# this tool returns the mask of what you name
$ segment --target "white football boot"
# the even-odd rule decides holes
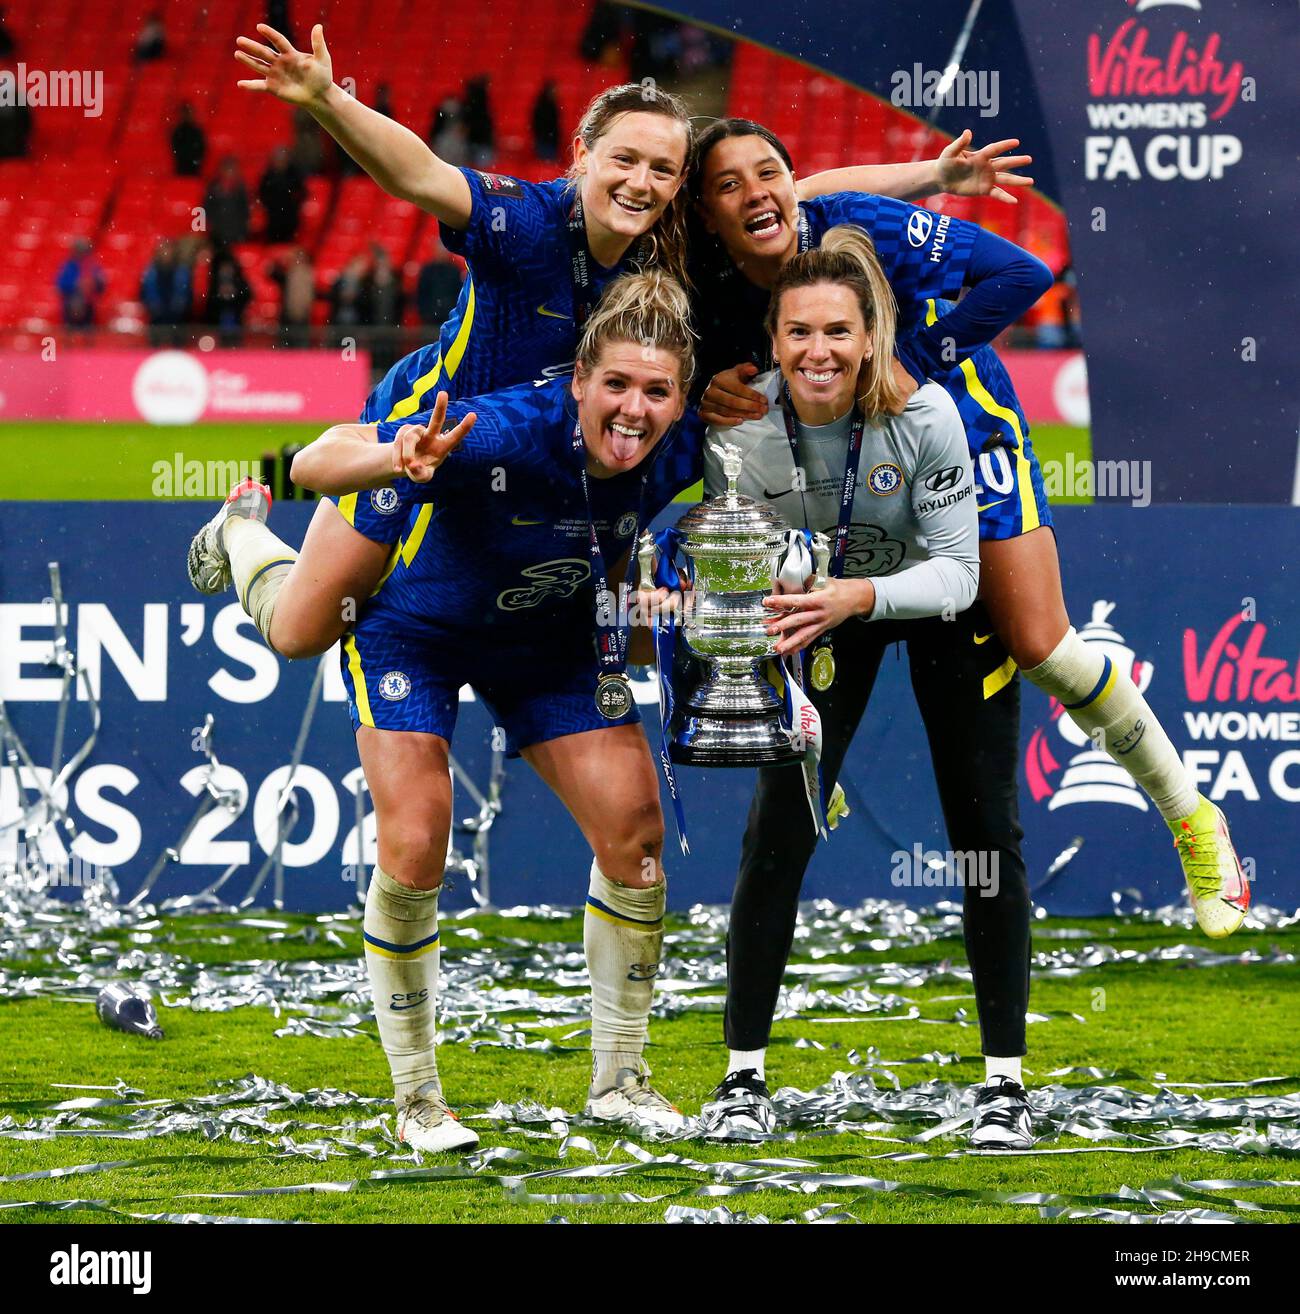
[[[616,1075],[616,1086],[601,1095],[589,1095],[584,1111],[586,1116],[605,1122],[624,1125],[632,1129],[650,1133],[676,1135],[689,1129],[692,1120],[682,1113],[649,1083],[650,1069],[642,1059],[639,1069],[621,1068]]]
[[[427,1082],[401,1102],[398,1110],[397,1139],[423,1153],[439,1153],[473,1148],[479,1144],[479,1134],[460,1123],[456,1115],[449,1107],[437,1082]]]
[[[230,560],[222,532],[226,519],[234,516],[266,522],[272,501],[270,489],[250,479],[245,479],[235,487],[214,517],[202,527],[192,540],[187,557],[187,568],[191,584],[201,593],[210,595],[224,592],[232,583]]]

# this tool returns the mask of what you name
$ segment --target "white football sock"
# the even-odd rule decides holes
[[[1198,793],[1165,731],[1127,673],[1120,672],[1100,650],[1080,639],[1072,626],[1051,654],[1040,666],[1023,671],[1025,678],[1058,700],[1078,727],[1097,742],[1096,730],[1103,731],[1105,750],[1146,793],[1167,821],[1189,816],[1198,806]]]
[[[232,578],[240,603],[271,648],[270,632],[276,597],[299,553],[279,539],[263,521],[230,515],[225,521],[222,530],[231,565]]]
[[[1023,1087],[1022,1062],[1021,1057],[991,1057],[985,1056],[986,1075],[985,1079],[986,1085],[1002,1077],[1010,1078]]]
[[[437,912],[438,889],[423,891],[400,884],[376,865],[368,888],[363,924],[365,956],[381,1040],[392,1073],[397,1103],[425,1083],[439,1081],[435,1049],[436,1000],[440,958]]]
[[[755,1070],[760,1081],[765,1081],[765,1048],[753,1051],[743,1051],[729,1050],[727,1076],[736,1073],[746,1070]]]
[[[648,1036],[648,1022],[662,944],[666,888],[664,881],[648,888],[633,888],[610,882],[593,862],[584,922],[584,944],[592,990],[593,1095],[613,1088],[619,1069],[636,1069]]]

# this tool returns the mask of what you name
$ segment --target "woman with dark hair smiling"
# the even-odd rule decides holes
[[[1066,611],[1051,515],[1025,418],[1005,369],[988,343],[1024,313],[1052,283],[1050,271],[1032,255],[974,225],[881,196],[849,191],[800,201],[788,151],[769,130],[745,119],[714,123],[698,140],[690,178],[702,232],[691,248],[706,387],[700,413],[716,426],[764,416],[770,402],[747,384],[767,364],[770,344],[761,330],[769,294],[786,263],[816,246],[834,224],[853,223],[869,232],[900,307],[896,375],[940,381],[956,403],[966,431],[980,518],[981,600],[1010,657],[987,675],[993,694],[1022,670],[1028,680],[1060,703],[1078,726],[1101,745],[1150,797],[1171,830],[1199,925],[1209,937],[1225,937],[1242,925],[1251,893],[1221,811],[1199,792],[1166,733],[1130,677],[1076,634]]]

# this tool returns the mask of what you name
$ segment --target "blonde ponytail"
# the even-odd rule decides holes
[[[645,349],[660,349],[676,355],[680,363],[680,381],[683,392],[688,388],[694,371],[693,334],[690,325],[690,302],[687,293],[679,282],[661,269],[650,269],[624,275],[608,284],[595,308],[587,320],[578,344],[576,367],[579,377],[585,377],[598,363],[607,346],[614,341],[635,343]]]

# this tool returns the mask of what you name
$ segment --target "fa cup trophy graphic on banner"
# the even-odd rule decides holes
[[[1077,753],[1067,763],[1059,785],[1048,803],[1049,810],[1086,802],[1107,802],[1127,805],[1143,811],[1148,810],[1148,801],[1126,770],[1113,760],[1106,751],[1097,748],[1086,733],[1065,713],[1055,722],[1060,733],[1070,744],[1085,750]],[[1127,646],[1122,635],[1107,621],[1115,607],[1115,603],[1099,600],[1094,602],[1091,621],[1078,634],[1082,640],[1097,647],[1112,663],[1116,670],[1131,677],[1139,691],[1145,693],[1151,681],[1154,666],[1149,662],[1136,663],[1134,650]]]

